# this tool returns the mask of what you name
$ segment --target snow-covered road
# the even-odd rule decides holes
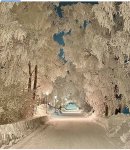
[[[12,147],[11,148],[15,149],[19,148],[20,149],[33,149],[38,148],[36,149],[44,148],[48,149],[48,148],[52,149],[61,148],[61,149],[65,148],[69,149],[74,148],[74,149],[78,148],[82,149],[83,148],[90,148],[88,149],[94,148],[94,149],[98,148],[102,149],[101,148],[107,149],[108,147],[109,149],[114,148],[119,148],[114,145],[114,144],[106,135],[106,133],[104,129],[100,126],[95,123],[88,121],[84,118],[80,117],[76,118],[75,117],[71,118],[54,118],[49,121],[46,126],[43,126],[39,128],[34,132],[30,135]]]

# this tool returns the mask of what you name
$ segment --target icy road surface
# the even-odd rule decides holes
[[[90,148],[97,149],[95,148],[102,149],[108,149],[117,148],[112,141],[108,138],[104,129],[105,128],[103,128],[95,123],[87,120],[79,115],[78,117],[55,117],[51,119],[50,120],[47,124],[45,127],[45,125],[39,128],[34,132],[15,145],[10,148],[17,149],[39,149],[43,148],[50,149],[59,149],[57,148],[64,149],[69,149],[73,148],[74,149],[78,148],[83,149],[83,148],[88,149],[86,148],[92,149]]]

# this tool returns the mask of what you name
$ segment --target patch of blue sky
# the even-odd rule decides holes
[[[64,46],[65,44],[63,37],[63,36],[68,35],[72,34],[71,33],[71,28],[68,32],[64,32],[64,31],[57,33],[56,32],[53,36],[54,41],[56,41],[59,45]],[[59,59],[62,60],[65,64],[67,61],[65,58],[65,53],[63,48],[60,48],[58,55]]]
[[[55,10],[58,17],[62,18],[63,16],[63,9],[62,11],[61,7],[55,5]]]
[[[64,35],[64,31],[58,33],[55,33],[53,36],[54,41],[58,42],[58,44],[64,46],[65,44],[63,37]]]
[[[71,34],[71,30],[70,30],[67,32],[62,31],[54,34],[53,37],[54,41],[55,41],[60,45],[64,46],[65,44],[63,37],[64,35],[68,35],[69,34],[70,35]]]
[[[59,59],[63,61],[65,64],[67,61],[65,58],[65,53],[63,48],[60,48],[58,55]]]
[[[59,2],[59,3],[58,7],[57,5],[54,5],[54,8],[56,13],[59,18],[63,18],[64,17],[64,13],[61,7],[64,6],[69,5],[73,5],[79,3],[77,2]],[[59,45],[64,46],[65,46],[65,42],[64,41],[63,36],[68,35],[68,34],[71,35],[71,28],[68,32],[64,32],[64,31],[57,33],[56,32],[53,36],[54,41],[56,41]],[[59,59],[60,59],[65,63],[67,62],[65,58],[65,53],[63,48],[60,48],[58,55]],[[91,23],[89,22],[90,21],[84,20],[83,24],[80,26],[81,28],[86,29],[86,27]],[[96,4],[99,2],[85,2],[86,3]],[[78,23],[78,20],[76,20],[76,23]],[[81,3],[85,3],[83,2],[81,2]]]
[[[61,59],[65,59],[64,49],[62,48],[61,47],[58,55]]]
[[[61,7],[64,6],[69,5],[73,5],[79,3],[77,2],[59,2],[59,6],[54,5],[57,16],[61,18],[65,16],[63,16],[63,11]],[[81,0],[81,4],[82,3],[88,4],[89,3],[93,5],[95,4],[99,4],[98,3],[97,1],[93,2],[95,1],[91,2],[92,1],[88,2],[90,1],[86,2],[82,2]]]

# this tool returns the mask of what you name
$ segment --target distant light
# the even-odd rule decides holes
[[[57,97],[58,96],[54,96],[55,100]]]
[[[49,95],[49,92],[46,92],[46,95]]]

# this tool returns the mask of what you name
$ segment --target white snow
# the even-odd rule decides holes
[[[130,141],[130,117],[129,115],[121,114],[117,114],[119,115],[115,115],[108,118],[108,129],[107,127],[108,132],[108,136],[112,138],[115,138],[120,140],[120,142],[124,148],[130,148],[130,143],[129,145]]]
[[[75,113],[71,113],[70,117],[69,114],[64,114],[59,116],[55,115],[51,116],[51,113],[49,117],[50,119],[48,123],[47,122],[47,127],[44,131],[44,127],[40,128],[36,131],[30,135],[30,138],[28,137],[23,140],[17,144],[12,147],[15,148],[70,148],[106,148],[130,148],[130,116],[122,114],[116,115],[110,116],[112,117],[105,118],[97,116],[96,113],[90,114],[92,113],[78,115]],[[45,109],[45,105],[41,105],[37,107],[37,110],[35,115],[39,116],[46,115]],[[67,116],[63,115],[68,115],[68,118]]]
[[[46,110],[46,105],[45,104],[41,104],[41,105],[35,107],[34,113],[34,117],[42,116],[46,116],[47,115]]]
[[[75,117],[74,116],[72,120],[72,117],[67,119],[62,117],[62,119],[58,118],[54,118],[49,121],[45,130],[43,126],[29,136],[24,139],[17,144],[10,148],[17,149],[21,148],[28,149],[33,149],[37,148],[38,149],[43,148],[56,149],[60,148],[61,149],[81,148],[79,149],[86,148],[84,149],[91,148],[103,148],[107,149],[106,148],[112,149],[110,148],[117,148],[117,147],[109,137],[108,138],[105,131],[102,127],[95,123],[91,121],[92,119],[93,121],[94,117],[88,119],[83,117],[79,118]]]

